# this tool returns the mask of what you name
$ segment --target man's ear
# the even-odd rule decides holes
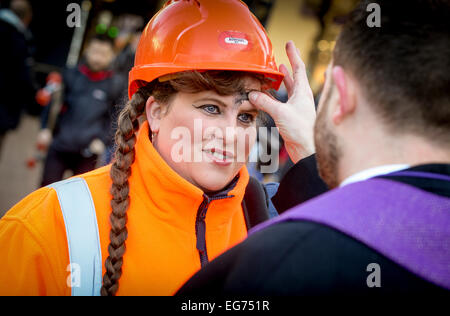
[[[357,105],[356,98],[355,82],[354,82],[352,77],[349,76],[341,66],[334,66],[332,69],[332,74],[334,83],[336,87],[338,94],[338,105],[332,115],[332,119],[335,124],[338,124],[350,114],[352,114],[355,110]]]
[[[156,101],[153,96],[151,96],[147,99],[146,104],[146,116],[149,123],[150,128],[152,132],[159,132],[160,124],[162,116],[162,107],[159,102]]]

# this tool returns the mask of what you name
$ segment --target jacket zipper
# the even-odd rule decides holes
[[[206,222],[205,224],[206,213],[211,202],[217,200],[234,197],[232,195],[230,196],[225,195],[219,196],[209,197],[205,194],[203,194],[203,200],[198,209],[196,219],[195,225],[196,239],[196,247],[199,253],[201,266],[202,268],[209,262],[208,257],[206,245]]]

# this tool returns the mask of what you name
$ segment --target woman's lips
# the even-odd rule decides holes
[[[220,150],[222,149],[214,148],[210,148],[212,149],[207,149],[203,150],[210,159],[216,164],[222,166],[227,166],[231,164],[233,162],[234,156],[231,152]]]

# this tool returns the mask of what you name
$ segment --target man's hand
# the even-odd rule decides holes
[[[281,64],[279,69],[285,76],[283,80],[287,90],[289,100],[285,103],[280,102],[261,92],[252,91],[249,95],[249,100],[257,108],[266,112],[273,118],[281,136],[284,140],[287,151],[292,161],[295,163],[315,152],[313,132],[316,115],[314,100],[312,92],[307,78],[305,66],[301,58],[298,50],[291,40],[286,45],[286,50],[293,72],[293,76],[290,75],[289,71],[285,65]]]

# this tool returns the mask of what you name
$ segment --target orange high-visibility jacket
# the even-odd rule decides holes
[[[185,180],[167,165],[152,145],[148,137],[149,128],[146,122],[139,132],[136,147],[136,157],[129,180],[130,186],[130,205],[128,212],[126,251],[123,259],[122,276],[119,281],[118,295],[171,295],[201,267],[199,253],[196,247],[196,234],[195,227],[197,211],[203,200],[203,191]],[[69,254],[64,221],[56,193],[53,188],[45,187],[30,194],[11,209],[0,221],[0,295],[71,295],[70,283]],[[209,260],[211,260],[246,237],[247,232],[241,204],[249,178],[246,167],[240,170],[238,184],[227,194],[234,197],[211,201],[206,214],[206,243]],[[104,262],[108,255],[110,202],[111,196],[109,192],[111,181],[109,174],[110,166],[106,166],[79,176],[85,179],[92,195],[97,217],[102,255],[102,276],[105,271]]]

